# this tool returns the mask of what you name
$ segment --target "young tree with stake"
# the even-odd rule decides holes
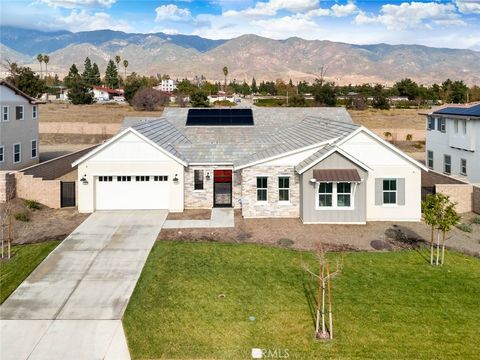
[[[442,246],[441,259],[440,264],[443,265],[444,263],[445,244],[446,240],[446,233],[451,230],[454,226],[458,224],[460,220],[460,216],[455,209],[456,204],[449,201],[448,196],[447,198],[448,202],[447,202],[443,212],[442,213],[442,217],[439,222],[438,228],[442,233]],[[438,262],[438,254],[437,256],[437,264]]]

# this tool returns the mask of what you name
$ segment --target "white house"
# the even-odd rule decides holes
[[[0,79],[0,107],[1,111],[0,126],[0,170],[19,170],[38,163],[39,159],[39,109],[37,100],[24,93],[6,81]]]
[[[172,93],[177,87],[176,88],[176,83],[174,80],[170,79],[162,79],[160,85],[154,88],[163,92]]]
[[[231,207],[240,209],[244,218],[273,217],[298,217],[305,223],[330,223],[363,224],[369,221],[419,221],[421,217],[421,170],[426,168],[364,127],[355,125],[344,108],[253,108],[204,109],[166,108],[162,118],[139,121],[75,162],[79,173],[78,203],[80,212],[113,209],[167,209],[173,212],[180,212],[187,208]]]
[[[93,90],[94,97],[97,102],[101,102],[113,100],[115,97],[119,97],[123,96],[123,92],[119,90],[111,89],[100,86],[93,86],[92,90]]]
[[[480,183],[480,104],[476,104],[465,106],[460,105],[444,107],[428,114],[426,122],[426,163],[429,168],[473,183]]]

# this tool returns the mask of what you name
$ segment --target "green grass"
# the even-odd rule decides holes
[[[20,284],[40,263],[60,242],[58,241],[49,241],[35,244],[18,245],[12,246],[11,252],[12,256],[10,260],[4,260],[0,261],[0,303],[3,303],[6,299]]]
[[[124,324],[131,353],[134,359],[168,358],[182,359],[250,359],[251,348],[288,350],[290,359],[372,359],[429,359],[478,358],[478,344],[480,317],[480,263],[478,259],[451,252],[446,253],[446,264],[442,267],[432,267],[426,262],[427,253],[412,251],[381,253],[347,253],[344,258],[342,274],[333,281],[333,296],[335,320],[335,340],[327,342],[313,341],[315,280],[300,267],[304,261],[314,265],[312,253],[246,244],[158,242],[152,250],[125,314]],[[249,321],[249,316],[255,316],[257,321]],[[217,296],[222,293],[226,295],[223,300]]]

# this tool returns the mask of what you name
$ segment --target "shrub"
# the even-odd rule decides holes
[[[212,103],[214,104],[212,105],[217,106],[236,106],[237,104],[233,102],[226,100],[218,100]]]
[[[412,145],[414,148],[418,149],[422,149],[424,145],[420,142],[416,142],[416,143]]]
[[[154,111],[158,109],[169,101],[168,95],[160,91],[149,88],[143,87],[138,90],[135,94],[132,100],[132,104],[136,111]]]
[[[471,225],[463,223],[459,224],[456,227],[462,231],[470,233],[472,232],[472,228]]]
[[[477,216],[472,219],[472,224],[479,224],[480,226],[480,216]]]
[[[24,204],[28,209],[34,210],[38,210],[40,209],[40,205],[37,201],[33,200],[26,200],[25,199]]]
[[[413,137],[413,135],[411,134],[407,134],[406,137],[406,141],[412,141]]]
[[[30,217],[29,217],[28,213],[23,212],[19,212],[14,214],[14,218],[19,221],[26,222],[30,221]]]

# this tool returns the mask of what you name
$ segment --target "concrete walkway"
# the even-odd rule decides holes
[[[80,359],[130,359],[121,319],[149,253],[168,213],[161,210],[150,211],[126,211],[96,212],[86,220],[46,258],[0,307],[0,356],[1,360],[14,359]]]
[[[168,229],[185,228],[227,228],[234,227],[234,210],[231,208],[213,208],[211,214],[210,220],[166,220],[162,228]]]

